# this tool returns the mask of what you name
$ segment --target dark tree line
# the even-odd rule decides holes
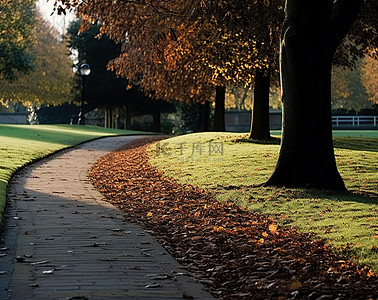
[[[96,108],[100,107],[105,110],[105,127],[119,127],[122,122],[124,129],[131,129],[131,117],[138,115],[149,114],[153,116],[153,127],[149,129],[160,133],[161,127],[160,114],[163,112],[171,112],[174,108],[167,102],[151,99],[145,95],[135,86],[128,86],[128,81],[108,70],[107,66],[109,62],[120,54],[121,49],[121,45],[117,44],[106,36],[98,37],[99,31],[99,26],[97,25],[86,31],[79,32],[81,21],[78,20],[71,23],[67,31],[70,38],[70,48],[77,51],[77,57],[78,63],[76,67],[78,69],[83,62],[88,63],[91,68],[91,74],[85,79],[85,111],[89,111]],[[82,79],[77,74],[76,87],[76,100],[81,99],[81,89]]]

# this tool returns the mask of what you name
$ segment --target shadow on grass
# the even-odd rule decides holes
[[[271,137],[271,139],[265,140],[246,139],[237,139],[232,142],[239,143],[250,143],[254,144],[271,145],[280,145],[281,141],[281,138],[275,137]]]
[[[243,190],[256,191],[254,192],[261,191],[257,194],[263,194],[267,191],[270,191],[274,193],[278,193],[282,196],[289,196],[292,198],[301,199],[306,198],[311,199],[315,198],[326,199],[336,202],[353,202],[367,204],[378,204],[378,193],[371,192],[367,191],[359,191],[353,190],[342,192],[338,191],[324,190],[311,189],[299,188],[291,188],[271,186],[264,186],[264,182],[259,184],[247,185],[236,185],[218,186],[218,189],[221,189],[229,191],[238,191]]]
[[[372,138],[350,137],[337,137],[335,138],[334,139],[334,147],[337,148],[353,150],[361,151],[378,152],[378,139],[376,138]]]
[[[324,198],[328,199],[332,201],[346,202],[355,202],[367,204],[378,204],[378,194],[376,193],[364,191],[352,191],[354,190],[343,192],[339,192],[319,190],[304,190],[308,197],[317,198]]]
[[[354,137],[334,137],[334,148],[346,149],[353,150],[361,151],[378,152],[378,138]],[[243,138],[241,139],[236,139],[231,142],[238,143],[249,143],[253,144],[272,145],[280,145],[282,139],[278,137],[273,137],[268,140],[256,140]]]
[[[336,201],[341,202],[354,202],[366,204],[378,204],[378,193],[371,192],[365,191],[358,191],[352,190],[343,192],[337,191],[324,190],[310,189],[296,188],[291,188],[267,187],[266,188],[276,189],[279,190],[279,189],[285,193],[289,193],[291,197],[296,198],[310,198],[308,199],[317,198],[328,199],[328,200],[336,202]],[[261,188],[261,186],[255,186],[251,188]]]

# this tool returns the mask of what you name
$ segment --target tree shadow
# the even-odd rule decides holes
[[[378,152],[378,138],[373,138],[351,137],[335,137],[334,140],[334,148],[338,148],[345,149],[361,151]]]
[[[250,143],[254,144],[271,145],[280,145],[281,141],[281,138],[275,137],[271,137],[270,139],[264,140],[246,139],[246,138],[234,140],[235,143]]]
[[[341,191],[321,190],[316,189],[296,188],[287,188],[286,191],[291,193],[292,196],[296,198],[321,198],[326,199],[337,202],[354,202],[366,204],[378,204],[378,193],[371,192],[365,191],[359,191],[353,190],[345,191],[339,192]],[[275,188],[279,189],[279,187],[271,187]]]

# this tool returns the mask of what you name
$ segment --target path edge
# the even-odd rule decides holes
[[[4,206],[0,215],[0,239],[2,239],[4,223],[4,215],[6,208],[8,205],[7,197],[9,190],[9,185],[13,178],[25,169],[43,160],[62,153],[76,148],[81,146],[86,143],[98,140],[103,139],[114,137],[131,136],[136,136],[140,135],[143,136],[147,135],[156,136],[163,136],[166,134],[156,133],[144,134],[143,133],[136,133],[113,135],[98,137],[83,141],[77,144],[65,147],[54,151],[41,157],[35,158],[19,167],[13,172],[7,181],[5,192],[5,199]]]

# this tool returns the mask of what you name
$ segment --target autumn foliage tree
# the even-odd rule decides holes
[[[39,105],[43,104],[50,105],[56,105],[71,101],[71,91],[73,83],[73,73],[71,65],[72,64],[67,47],[66,41],[60,37],[56,30],[39,14],[36,18],[36,44],[29,49],[33,54],[33,69],[29,72],[25,74],[19,71],[13,70],[13,74],[17,79],[11,82],[5,79],[0,80],[0,99],[4,102],[8,101],[21,102],[25,105]]]
[[[373,104],[372,97],[369,97],[368,91],[371,91],[365,86],[372,81],[367,80],[368,70],[365,61],[371,61],[372,66],[374,66],[374,59],[368,56],[366,58],[357,60],[353,69],[351,69],[339,66],[334,66],[332,72],[332,110],[349,111],[357,113],[365,109],[373,109]]]
[[[0,79],[11,80],[15,78],[15,72],[20,71],[24,72],[30,70],[32,66],[33,57],[30,48],[35,43],[35,33],[34,29],[35,19],[35,0],[15,0],[11,1],[7,0],[0,0]]]
[[[378,84],[377,86],[378,78],[378,60],[373,58],[370,54],[364,58],[361,68],[361,77],[362,83],[366,89],[366,91],[368,95],[369,101],[373,104],[378,105]]]

